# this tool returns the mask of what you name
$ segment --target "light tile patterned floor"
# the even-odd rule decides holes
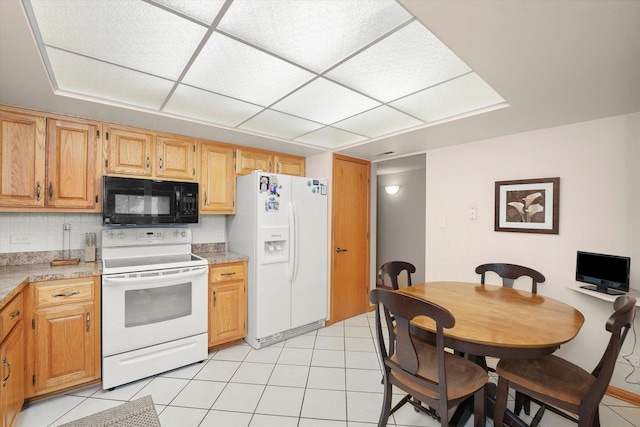
[[[377,424],[382,400],[381,372],[373,338],[375,330],[374,313],[367,313],[260,350],[255,350],[244,343],[211,353],[206,361],[122,386],[112,391],[104,391],[98,385],[34,403],[18,415],[17,427],[56,426],[146,395],[152,396],[163,427],[258,427],[370,427]],[[640,408],[606,396],[600,408],[602,427],[629,427],[640,421]],[[406,405],[389,419],[388,426],[439,426],[437,422]],[[548,412],[541,422],[542,427],[562,427],[576,425]]]

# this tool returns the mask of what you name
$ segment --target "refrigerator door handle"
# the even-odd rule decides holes
[[[299,242],[298,238],[299,232],[299,223],[296,206],[294,202],[289,202],[289,209],[289,249],[290,253],[289,260],[289,281],[292,282],[297,278],[299,252]]]

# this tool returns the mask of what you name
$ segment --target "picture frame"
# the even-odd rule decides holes
[[[495,182],[495,231],[553,234],[559,234],[559,202],[560,180],[559,176],[550,178],[528,179]]]

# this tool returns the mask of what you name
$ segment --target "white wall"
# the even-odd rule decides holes
[[[426,281],[446,280],[479,281],[474,269],[477,265],[488,262],[507,262],[529,266],[543,273],[548,281],[538,287],[538,292],[567,303],[579,309],[587,318],[578,336],[559,350],[558,354],[571,360],[590,371],[594,367],[603,351],[609,336],[604,325],[612,310],[612,304],[571,290],[569,286],[575,286],[575,258],[577,250],[632,256],[631,287],[640,289],[640,168],[640,113],[593,121],[513,135],[427,152],[426,193]],[[560,219],[558,235],[500,232],[494,232],[494,181],[546,177],[560,177]],[[635,372],[630,379],[636,384],[625,383],[624,377],[632,371],[632,367],[618,362],[612,385],[640,395],[640,372]],[[630,352],[635,339],[630,332],[621,355]],[[477,207],[477,220],[468,219],[469,207]],[[640,330],[639,315],[636,321],[636,331]],[[442,219],[446,222],[444,228],[438,223]],[[634,353],[640,356],[640,344]]]

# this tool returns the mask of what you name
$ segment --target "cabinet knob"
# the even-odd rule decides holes
[[[20,315],[20,310],[17,310],[9,316],[9,319],[12,320]]]
[[[53,194],[54,192],[53,187],[53,183],[54,182],[50,181],[49,186],[49,200],[52,201],[53,201]]]
[[[39,201],[40,201],[41,195],[41,185],[40,181],[37,181],[36,192],[36,200]]]

